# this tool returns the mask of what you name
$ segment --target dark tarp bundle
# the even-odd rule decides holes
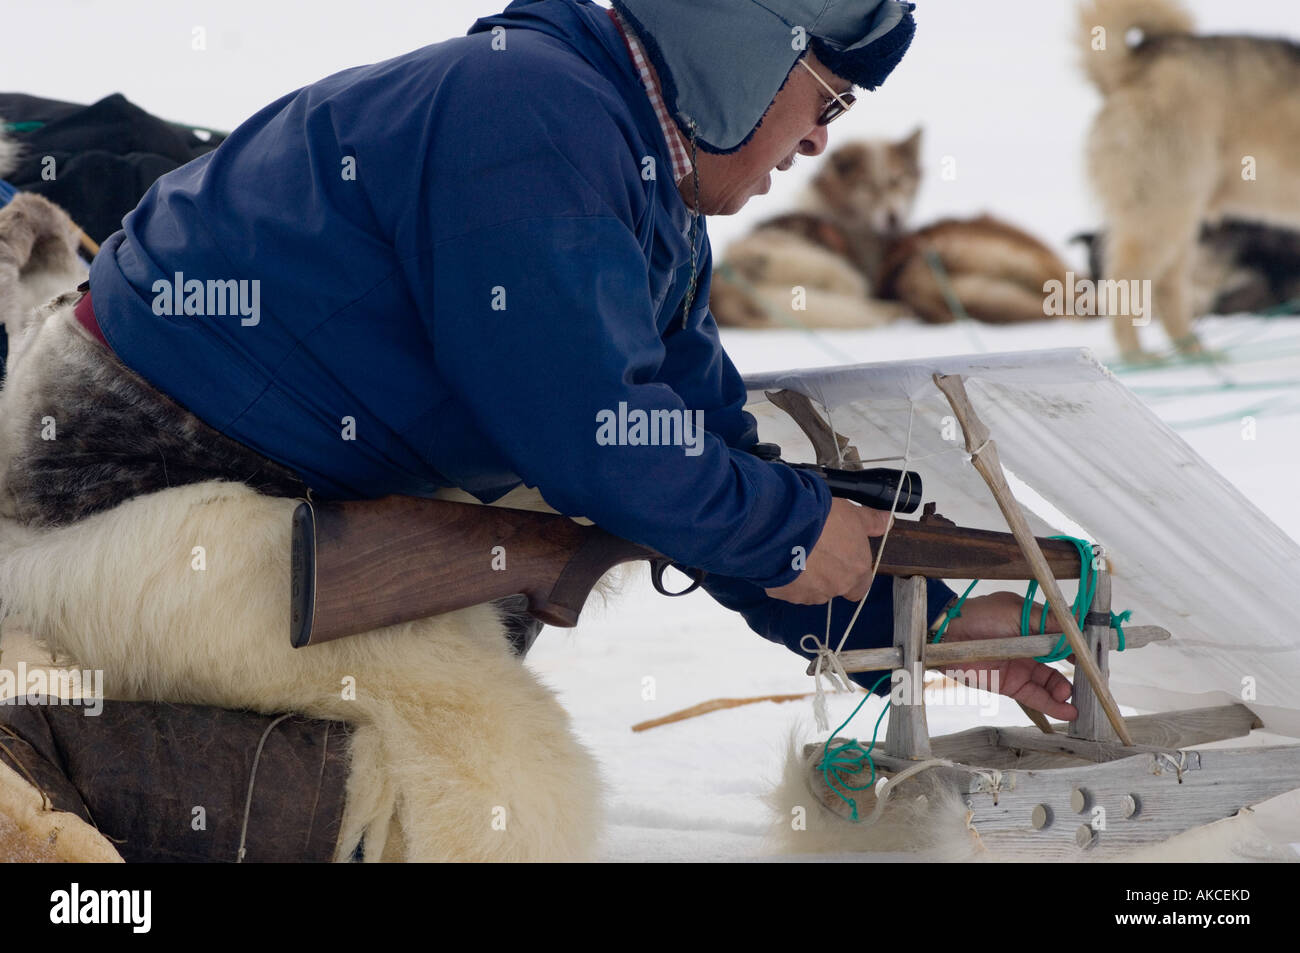
[[[11,699],[0,706],[0,761],[36,783],[57,810],[72,813],[98,828],[128,862],[232,862],[237,859],[254,760],[257,764],[245,841],[247,862],[327,862],[333,859],[341,825],[348,768],[348,725],[291,715],[276,723],[279,717],[190,705],[106,701],[101,714],[87,717],[85,707],[73,705],[16,705]]]
[[[121,227],[121,221],[159,177],[216,148],[225,138],[225,134],[169,122],[149,114],[117,93],[88,106],[15,93],[0,93],[0,118],[5,136],[20,146],[19,163],[6,180],[9,185],[41,195],[63,208],[88,236],[98,244]],[[7,352],[7,334],[0,327],[0,380]],[[8,190],[0,182],[0,207],[8,202]]]
[[[165,121],[142,110],[118,93],[87,106],[14,93],[0,93],[0,115],[7,127],[6,135],[21,146],[20,161],[7,180],[20,189],[40,194],[62,207],[97,244],[121,227],[121,219],[134,208],[147,189],[164,174],[218,147],[225,135]],[[47,179],[48,157],[54,159],[54,179]]]

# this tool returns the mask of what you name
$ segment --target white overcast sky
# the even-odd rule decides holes
[[[509,0],[192,0],[12,0],[5,4],[5,52],[0,58],[0,89],[86,103],[119,91],[142,107],[170,119],[228,129],[277,96],[343,68],[384,59],[465,32],[476,17],[503,10]],[[833,128],[832,145],[853,137],[900,136],[919,123],[925,126],[927,180],[918,211],[918,224],[945,215],[989,211],[1029,227],[1059,249],[1070,234],[1096,223],[1081,164],[1082,144],[1098,98],[1078,76],[1073,45],[1074,0],[1005,0],[999,4],[965,0],[919,0],[917,42],[891,80]],[[1297,0],[1192,0],[1188,5],[1206,31],[1300,35]],[[716,247],[758,218],[778,212],[805,180],[812,166],[805,163],[778,177],[771,195],[754,200],[740,215],[709,221]],[[957,181],[942,182],[937,173],[944,155],[957,159]],[[207,51],[190,48],[194,27],[206,28]]]

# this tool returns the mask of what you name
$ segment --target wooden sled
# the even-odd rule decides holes
[[[924,775],[961,795],[970,812],[969,824],[985,847],[1054,859],[1119,856],[1199,826],[1230,817],[1245,807],[1300,787],[1300,745],[1189,750],[1193,746],[1244,736],[1264,723],[1242,704],[1124,718],[1133,746],[1119,744],[1086,679],[1075,680],[1076,722],[1050,724],[1051,734],[1036,727],[979,727],[930,739],[926,726],[924,691],[910,691],[892,705],[883,749],[872,753],[878,777],[892,777],[923,760],[944,759],[952,765],[936,765],[900,783],[893,797],[919,790]],[[842,654],[847,672],[894,668],[894,680],[911,677],[917,686],[926,663],[948,667],[990,658],[1029,657],[1045,653],[1039,642],[1055,643],[1057,636],[994,640],[925,647],[924,576],[895,579],[895,648]],[[825,807],[850,821],[850,806],[828,786],[819,767],[824,744],[804,746],[810,790]],[[1115,635],[1109,627],[1087,626],[1084,632],[1104,673]],[[1170,636],[1158,627],[1129,628],[1127,651]],[[1109,613],[1109,587],[1100,583],[1092,610]],[[869,779],[869,768],[843,776],[844,785],[862,787]],[[856,792],[861,817],[869,814],[875,796],[869,791]],[[853,657],[893,654],[887,666],[879,659]],[[911,666],[891,664],[905,656]],[[851,740],[835,738],[829,747]]]
[[[925,668],[956,669],[967,663],[1047,655],[1060,638],[1056,635],[927,645],[926,579],[954,576],[941,567],[894,579],[894,647],[839,653],[845,672],[890,671],[893,690],[885,744],[872,753],[877,779],[894,777],[925,762],[937,761],[897,782],[897,797],[925,792],[921,780],[952,789],[969,808],[968,824],[985,847],[1052,860],[1115,857],[1232,815],[1256,803],[1300,787],[1300,745],[1190,750],[1194,746],[1244,736],[1264,723],[1248,708],[1240,704],[1123,718],[1109,690],[1109,654],[1119,646],[1111,624],[1111,583],[1101,547],[1093,547],[1098,583],[1081,631],[1071,617],[1063,620],[1076,663],[1073,702],[1079,714],[1074,722],[1051,724],[1039,713],[1026,709],[1037,727],[980,727],[931,739],[927,727],[923,681]],[[1003,476],[991,436],[971,406],[960,377],[935,376],[935,383],[947,397],[961,426],[975,467],[983,474],[1051,606],[1068,605]],[[852,467],[857,456],[801,395],[783,392],[767,396],[795,419],[821,456]],[[836,738],[803,748],[810,791],[828,809],[852,823],[850,803],[830,787],[820,766],[824,752],[852,739]],[[1125,650],[1134,650],[1171,637],[1162,627],[1127,628]],[[844,788],[864,788],[871,777],[869,764],[840,774]],[[861,818],[871,813],[876,796],[870,789],[853,792]],[[1023,570],[987,571],[989,579],[1024,579]]]

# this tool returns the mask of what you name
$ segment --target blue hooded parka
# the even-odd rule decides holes
[[[711,250],[702,219],[696,261],[691,261],[691,214],[673,182],[667,144],[622,40],[604,9],[585,0],[518,0],[501,14],[477,21],[469,33],[374,65],[345,70],[276,100],[238,127],[218,149],[161,178],[105,244],[90,270],[91,293],[102,332],[121,360],[211,426],[295,471],[322,498],[372,498],[394,493],[424,496],[455,485],[490,503],[522,482],[538,488],[551,505],[711,574],[707,589],[761,634],[796,649],[803,633],[825,630],[826,608],[790,606],[762,593],[796,578],[792,552],[813,549],[829,512],[830,493],[818,478],[749,455],[757,435],[740,376],[722,348],[708,305]],[[608,422],[635,413],[704,424],[695,441],[653,445]],[[880,580],[850,642],[854,647],[891,642],[889,580]],[[240,313],[214,313],[212,286],[252,288]],[[681,314],[693,267],[700,281],[690,315]],[[934,582],[930,610],[936,615],[953,592]],[[836,599],[837,639],[852,607]]]

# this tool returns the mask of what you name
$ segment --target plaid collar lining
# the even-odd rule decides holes
[[[680,132],[672,120],[651,72],[645,52],[634,31],[628,28],[617,11],[611,8],[608,12],[627,45],[633,64],[639,75],[660,124],[663,135],[669,147],[674,183],[680,183],[683,178],[691,173],[692,169],[686,145]]]

